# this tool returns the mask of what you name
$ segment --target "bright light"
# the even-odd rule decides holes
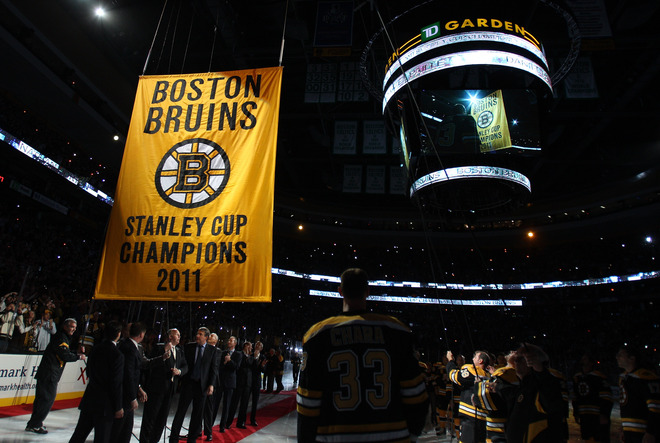
[[[118,141],[119,140],[119,136],[117,135],[116,135],[113,137],[114,141]]]
[[[528,231],[527,235],[529,238],[533,238],[535,234],[534,233],[533,231]]]
[[[478,99],[477,97],[478,93],[471,94],[473,93],[468,92],[468,101],[470,105],[471,106],[476,103]]]
[[[512,125],[514,125],[514,126],[518,124],[518,120],[517,119],[513,119],[512,121]]]
[[[649,243],[649,244],[653,242],[653,238],[651,236],[647,236],[645,239],[646,242]]]
[[[301,231],[303,230],[303,225],[298,225],[298,230]]]
[[[100,6],[95,9],[95,15],[98,17],[104,17],[106,13],[104,9]]]

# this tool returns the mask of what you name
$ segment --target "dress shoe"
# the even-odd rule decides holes
[[[205,441],[213,441],[213,437],[211,436],[206,436]]]
[[[220,427],[220,428],[219,432],[222,433],[226,432],[225,431],[225,428],[224,427]]]
[[[225,429],[229,430],[231,428],[231,424],[227,424]]]
[[[38,434],[47,434],[48,432],[44,426],[36,427],[34,427],[26,426],[25,430],[29,432],[32,432]]]
[[[235,427],[242,429],[246,429],[246,428],[245,424],[239,424]]]
[[[258,426],[258,425],[256,421],[251,421],[250,425],[252,426],[256,426],[254,427]]]

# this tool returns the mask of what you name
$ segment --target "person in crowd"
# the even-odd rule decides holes
[[[487,369],[490,364],[490,355],[485,351],[478,350],[474,352],[471,364],[465,364],[459,369],[452,369],[449,374],[449,378],[460,391],[459,416],[461,417],[460,430],[460,442],[484,442],[486,438],[486,411],[473,403],[473,397],[475,393],[475,384],[480,381],[484,381],[490,379],[490,374]]]
[[[617,364],[624,372],[620,374],[618,382],[619,386],[620,410],[622,426],[622,440],[626,443],[652,443],[660,440],[660,379],[657,374],[647,368],[640,350],[630,345],[622,345],[616,355]]]
[[[43,352],[50,342],[51,338],[57,331],[56,325],[51,317],[51,312],[49,309],[45,309],[40,320],[37,320],[34,326],[35,331],[34,334],[38,352]]]
[[[211,441],[212,437],[212,431],[222,399],[223,392],[221,379],[220,366],[222,351],[220,348],[218,335],[215,333],[211,333],[207,342],[210,351],[214,353],[215,365],[218,366],[218,374],[213,382],[214,387],[213,394],[206,399],[204,406],[203,430],[207,441]]]
[[[23,312],[19,307],[20,301],[20,297],[16,295],[10,295],[15,293],[9,293],[3,301],[6,305],[5,309],[0,314],[0,353],[5,353],[9,350],[9,345],[17,329],[21,335],[27,332],[33,327],[31,326],[26,327],[23,320]]]
[[[176,413],[172,425],[169,439],[170,443],[177,443],[180,439],[180,431],[189,406],[192,402],[192,410],[187,441],[193,443],[201,432],[204,404],[208,397],[212,395],[214,390],[213,383],[218,374],[218,367],[215,352],[206,352],[207,342],[210,332],[208,328],[202,327],[197,330],[195,341],[184,346],[184,354],[190,370],[182,377],[182,386]]]
[[[80,359],[85,360],[85,354],[76,354],[70,350],[70,339],[76,329],[77,323],[75,319],[69,318],[64,321],[63,329],[51,341],[45,351],[38,368],[35,378],[37,382],[32,414],[24,430],[44,435],[48,432],[43,423],[51,409],[56,397],[57,387],[67,362],[73,362]]]
[[[574,395],[573,410],[575,420],[580,426],[581,438],[586,441],[592,441],[602,443],[610,443],[610,417],[613,404],[611,388],[605,374],[595,368],[595,360],[588,354],[583,354],[580,360],[580,369],[573,377],[573,391]]]
[[[113,426],[111,440],[118,443],[129,443],[132,435],[134,420],[134,412],[138,407],[138,401],[143,403],[147,401],[147,395],[141,386],[142,372],[169,358],[172,345],[168,343],[164,347],[162,355],[147,359],[141,346],[146,332],[146,326],[140,322],[136,322],[129,325],[129,337],[119,342],[118,348],[124,356],[123,389],[122,407],[124,411],[123,417],[115,420]]]
[[[340,438],[344,441],[402,441],[419,436],[424,428],[428,406],[428,400],[423,377],[414,354],[412,333],[407,326],[394,317],[367,312],[368,280],[366,271],[352,267],[342,273],[339,291],[343,299],[343,315],[331,317],[312,326],[303,337],[304,357],[297,394],[297,434],[299,442],[332,441]]]
[[[506,431],[508,418],[512,411],[516,398],[519,389],[520,381],[517,375],[515,367],[517,355],[515,351],[512,351],[505,356],[506,365],[495,369],[489,380],[476,382],[474,400],[477,407],[483,410],[487,411],[486,424],[486,441],[494,443],[506,443]]]
[[[245,341],[240,354],[241,359],[236,374],[236,387],[232,396],[231,404],[227,418],[227,428],[229,428],[238,408],[238,414],[236,428],[246,429],[247,409],[251,391],[252,375],[252,371],[255,370],[254,365],[254,358],[252,354],[252,342]]]
[[[257,410],[261,389],[262,377],[261,375],[267,362],[265,356],[262,352],[264,347],[262,341],[258,341],[255,343],[253,356],[254,364],[252,374],[251,397],[251,405],[250,426],[258,426],[256,419]]]
[[[149,400],[144,403],[144,410],[142,418],[139,441],[143,443],[156,443],[160,440],[167,421],[172,397],[182,376],[188,371],[188,367],[183,350],[179,345],[180,339],[180,332],[174,327],[167,332],[167,342],[163,345],[156,345],[148,357],[152,358],[165,353],[169,343],[170,353],[169,358],[157,360],[157,364],[150,368],[143,387]]]
[[[122,325],[116,321],[111,321],[104,327],[104,339],[101,343],[97,343],[90,354],[86,370],[88,378],[87,386],[79,406],[80,413],[78,421],[69,443],[84,443],[93,428],[94,431],[94,443],[110,443],[113,421],[123,417],[122,397],[124,356],[117,347],[117,343],[121,335]]]
[[[301,363],[302,361],[299,354],[298,353],[294,353],[291,359],[292,366],[293,384],[295,386],[297,385],[300,368]]]
[[[527,441],[531,443],[555,443],[564,441],[564,430],[561,423],[551,418],[564,413],[565,406],[559,379],[551,374],[547,366],[550,358],[540,347],[526,343],[516,350],[515,370],[520,380],[515,402],[507,423],[506,430],[507,441],[515,442],[520,441]]]
[[[38,353],[38,345],[36,335],[39,331],[37,324],[39,321],[34,310],[30,309],[28,305],[26,305],[28,311],[23,317],[24,330],[27,332],[22,333],[15,327],[14,335],[10,344],[10,349],[14,349],[19,353]],[[47,344],[42,349],[42,353],[47,345]]]

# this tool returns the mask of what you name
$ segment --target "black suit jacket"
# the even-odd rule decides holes
[[[230,353],[227,349],[221,353],[219,365],[220,367],[220,384],[223,389],[232,389],[236,388],[237,382],[237,372],[240,368],[243,353],[236,350],[232,353],[230,362],[225,363],[225,356]]]
[[[162,353],[148,360],[144,354],[144,350],[139,343],[137,347],[131,339],[127,338],[119,342],[118,348],[124,357],[123,404],[125,409],[129,406],[133,400],[137,399],[138,388],[142,379],[142,370],[147,369],[163,360]]]
[[[176,346],[176,359],[172,351],[169,358],[164,360],[161,358],[155,361],[146,375],[143,386],[148,392],[168,392],[176,390],[177,383],[188,371],[188,366],[184,351],[180,346]],[[164,352],[164,344],[159,344],[154,348],[154,352],[149,357],[155,357],[162,356]],[[178,368],[181,372],[180,376],[172,376],[172,368]]]
[[[217,361],[214,349],[214,347],[207,344],[202,358],[201,375],[200,381],[203,392],[211,385],[213,385],[218,374]],[[193,342],[185,345],[184,350],[185,357],[188,364],[188,371],[183,379],[189,381],[194,370],[196,349],[197,349],[197,343]]]
[[[250,387],[252,384],[252,373],[254,369],[255,363],[255,358],[251,355],[246,355],[240,350],[239,354],[241,358],[240,365],[236,373],[236,387]]]
[[[88,383],[79,406],[79,409],[106,416],[113,416],[116,411],[122,409],[122,398],[123,376],[124,356],[111,340],[105,340],[93,348],[87,362],[87,369]]]

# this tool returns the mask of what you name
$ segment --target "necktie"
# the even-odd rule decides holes
[[[199,344],[197,348],[197,353],[194,365],[193,371],[191,375],[191,379],[195,381],[199,381],[201,377],[201,364],[203,353],[203,347]]]

